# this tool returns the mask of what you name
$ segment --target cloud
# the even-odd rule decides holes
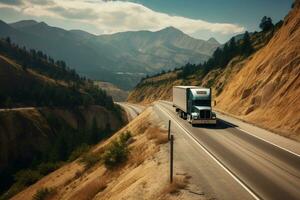
[[[156,31],[166,27],[172,26],[181,30],[186,33],[194,36],[202,32],[220,35],[231,35],[243,32],[245,28],[239,25],[228,23],[213,23],[199,19],[192,19],[180,16],[172,15],[152,10],[141,4],[126,1],[92,0],[41,0],[48,3],[37,3],[37,0],[23,0],[24,4],[19,11],[28,16],[44,17],[75,22],[78,22],[78,29],[80,29],[80,24],[87,24],[94,27],[100,33],[107,33],[107,34],[126,31],[145,30]],[[4,0],[0,0],[1,3]]]
[[[51,0],[28,0],[26,1],[32,4],[41,5],[55,5],[55,3]]]
[[[62,17],[68,18],[71,19],[95,19],[98,17],[97,13],[95,13],[93,9],[89,8],[82,9],[70,8],[64,8],[56,6],[48,9],[50,11],[52,11],[58,14]]]

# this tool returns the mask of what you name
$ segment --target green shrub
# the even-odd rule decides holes
[[[108,168],[111,168],[121,163],[127,159],[128,152],[127,144],[128,140],[132,137],[131,133],[129,131],[125,131],[127,132],[122,133],[119,138],[111,143],[102,156],[98,153],[90,153],[83,155],[82,159],[79,161],[84,163],[85,164],[85,168],[87,169],[93,166],[103,158],[105,166]]]
[[[38,189],[36,193],[34,194],[32,199],[35,200],[44,200],[55,194],[55,191],[57,190],[50,188],[45,187],[47,188],[42,188]]]
[[[122,133],[119,138],[119,139],[121,143],[126,143],[132,136],[132,135],[130,131],[125,131],[127,132]]]
[[[107,168],[112,168],[117,166],[127,160],[128,155],[129,151],[127,147],[127,145],[125,139],[124,141],[125,137],[120,137],[119,140],[115,141],[113,141],[111,145],[109,147],[105,152],[103,156],[104,163]],[[121,139],[122,138],[124,139]]]

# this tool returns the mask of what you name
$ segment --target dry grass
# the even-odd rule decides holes
[[[189,178],[192,178],[190,177],[185,174],[183,175],[176,175],[173,180],[173,182],[167,185],[162,191],[160,197],[160,199],[165,199],[167,195],[171,194],[178,194],[180,191],[181,190],[186,188],[189,182]]]
[[[75,193],[71,199],[84,200],[90,200],[94,198],[98,193],[103,191],[107,186],[108,178],[104,176],[102,177],[100,177],[92,181],[85,186],[77,192]]]
[[[128,164],[130,164],[136,167],[142,164],[146,159],[147,155],[143,153],[140,152],[145,152],[147,148],[148,147],[143,144],[139,144],[141,145],[138,145],[132,149],[129,160],[128,159]]]
[[[167,132],[163,130],[158,127],[151,127],[147,130],[146,135],[147,133],[147,138],[150,140],[154,140],[156,144],[163,144],[168,142],[168,137]]]

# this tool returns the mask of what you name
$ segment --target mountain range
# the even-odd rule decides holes
[[[206,41],[190,37],[181,31],[173,27],[168,27],[159,31],[154,32],[148,31],[134,31],[117,33],[109,35],[96,35],[80,30],[66,30],[59,28],[50,26],[43,22],[38,22],[31,20],[25,20],[10,24],[0,21],[0,37],[10,37],[12,41],[20,46],[24,46],[27,48],[33,48],[44,52],[55,59],[64,60],[71,67],[81,74],[93,79],[107,81],[115,84],[123,89],[130,89],[143,77],[147,74],[151,74],[181,66],[188,62],[193,63],[200,63],[206,61],[220,44],[213,38]]]

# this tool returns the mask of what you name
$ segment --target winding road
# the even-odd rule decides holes
[[[249,132],[240,128],[237,121],[230,122],[220,119],[216,127],[193,127],[186,121],[178,117],[170,102],[165,102],[159,101],[154,107],[159,116],[166,121],[172,120],[172,132],[175,137],[175,163],[185,168],[192,177],[191,181],[198,185],[213,198],[220,199],[270,199],[287,200],[300,199],[300,155],[296,152],[300,152],[300,147],[299,143],[280,137],[284,140],[283,146],[293,147],[292,150],[285,148],[275,144],[280,136],[274,135],[274,143],[272,142],[273,138],[264,139],[258,134]]]
[[[173,107],[171,102],[159,101],[154,104],[154,110],[161,119],[167,124],[169,119],[172,122],[171,131],[175,138],[174,151],[174,164],[176,173],[176,168],[184,169],[191,177],[191,183],[200,187],[190,191],[196,194],[204,194],[211,199],[226,199],[230,200],[235,199],[242,200],[251,199],[300,200],[300,144],[296,142],[251,125],[236,119],[217,113],[218,119],[218,126],[211,126],[193,127],[185,120],[178,117]],[[121,103],[133,117],[143,110],[139,105],[125,103]]]

